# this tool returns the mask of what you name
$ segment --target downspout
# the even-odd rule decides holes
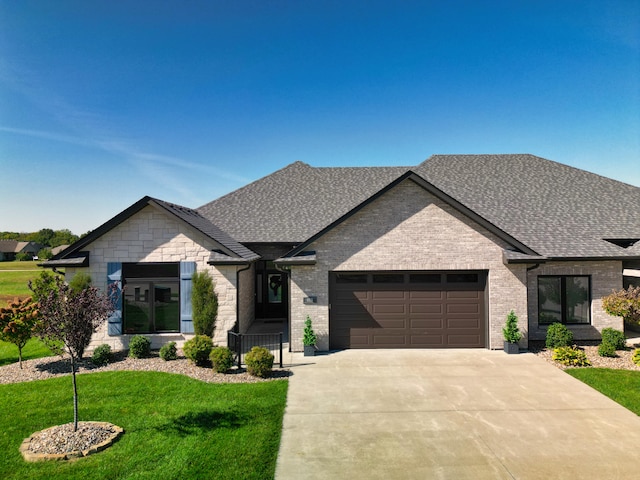
[[[240,307],[240,272],[246,271],[250,269],[252,264],[250,262],[246,267],[236,270],[236,321],[233,328],[234,333],[239,333],[239,329]]]

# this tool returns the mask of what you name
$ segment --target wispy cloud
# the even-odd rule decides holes
[[[224,170],[217,166],[195,162],[175,157],[142,151],[135,146],[120,139],[112,138],[92,139],[41,130],[18,128],[0,125],[0,132],[27,136],[89,148],[95,148],[119,157],[126,161],[142,175],[166,189],[175,192],[184,198],[196,202],[202,201],[194,194],[193,189],[179,179],[189,174],[210,175],[212,179],[222,179],[239,183],[248,183],[248,179]]]
[[[27,99],[57,123],[73,133],[67,134],[56,131],[22,128],[11,125],[0,125],[0,132],[31,137],[83,147],[97,149],[120,158],[139,171],[141,176],[157,184],[167,191],[172,191],[184,198],[196,202],[201,200],[188,183],[187,177],[209,175],[213,182],[218,179],[244,184],[250,180],[226,170],[217,165],[198,162],[148,151],[114,131],[108,117],[79,107],[41,84],[38,73],[25,68],[20,62],[9,61],[5,58],[0,60],[0,82]]]

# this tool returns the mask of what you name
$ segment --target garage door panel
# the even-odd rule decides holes
[[[411,335],[410,339],[411,345],[424,348],[429,347],[433,348],[438,347],[443,347],[445,344],[443,335]]]
[[[441,304],[433,305],[416,305],[414,304],[409,306],[409,311],[411,315],[419,315],[427,317],[436,315],[440,317],[443,313],[443,307]]]
[[[447,325],[448,329],[477,329],[481,327],[481,322],[476,318],[471,318],[467,319],[447,319]]]
[[[330,301],[331,305],[329,331],[331,348],[476,348],[485,346],[484,288],[486,273],[466,273],[447,275],[436,273],[395,272],[391,273],[354,272],[347,274],[362,279],[366,279],[366,283],[337,282],[334,274],[330,274]],[[441,283],[412,283],[411,279],[431,277],[442,279]],[[474,278],[480,279],[476,284],[457,282],[458,278]],[[447,284],[448,277],[454,279]],[[403,283],[398,280],[404,278]]]
[[[372,304],[372,310],[375,315],[381,314],[405,315],[406,313],[406,306],[403,302],[402,304],[397,304],[393,305],[389,304]]]
[[[383,334],[377,334],[372,336],[373,344],[375,346],[384,346],[390,348],[401,348],[407,345],[407,340],[406,335],[402,334],[395,335]]]
[[[410,299],[414,301],[418,301],[422,299],[426,300],[439,301],[443,300],[444,292],[437,290],[423,290],[425,291],[410,290],[409,295]]]
[[[375,291],[371,292],[372,296],[370,297],[374,300],[394,300],[404,301],[407,292],[403,291],[385,290],[381,291]],[[386,285],[385,288],[389,288]]]
[[[369,335],[362,335],[352,334],[346,338],[346,345],[352,347],[365,346],[369,345]]]
[[[378,325],[378,330],[383,329],[402,329],[403,333],[407,326],[407,321],[403,318],[377,318],[376,322]]]
[[[472,346],[477,346],[481,339],[479,335],[447,335],[447,342],[449,346],[461,348]]]
[[[441,318],[437,318],[435,319],[410,319],[410,328],[415,329],[442,329],[445,321]]]
[[[479,297],[481,292],[472,290],[458,290],[454,291],[446,291],[446,299],[470,299],[477,300]]]
[[[466,314],[479,315],[479,305],[476,303],[447,303],[446,308],[447,314],[451,315],[462,314]]]

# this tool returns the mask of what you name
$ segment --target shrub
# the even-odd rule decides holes
[[[632,360],[635,364],[640,366],[640,348],[636,349],[635,348],[632,358]]]
[[[625,335],[622,331],[611,328],[604,328],[601,333],[602,335],[602,344],[609,344],[614,347],[615,350],[621,350],[625,349],[626,345],[626,339]]]
[[[197,335],[213,336],[217,314],[218,306],[218,300],[213,281],[211,277],[207,271],[193,273],[192,279],[192,294],[191,298],[192,306],[192,315],[194,330]]]
[[[166,361],[175,360],[177,359],[177,349],[175,340],[165,344],[161,347],[159,352],[160,358]]]
[[[505,341],[511,343],[518,343],[522,337],[522,333],[520,332],[517,324],[518,318],[512,309],[507,316],[506,324],[502,331],[503,335]]]
[[[602,298],[602,308],[610,315],[623,317],[625,323],[630,324],[640,324],[640,286],[629,286],[628,289],[615,292],[607,296]]]
[[[303,346],[315,346],[317,341],[317,336],[312,328],[312,322],[310,316],[307,315],[305,322],[305,325],[303,335]]]
[[[548,327],[546,338],[546,347],[549,348],[565,347],[573,344],[573,333],[564,325],[560,323],[554,323]]]
[[[141,335],[137,335],[132,337],[129,344],[129,357],[134,358],[144,358],[150,356],[151,345],[151,341],[146,337]]]
[[[111,347],[107,344],[102,344],[95,348],[91,358],[92,363],[97,366],[104,366],[111,362]]]
[[[232,367],[233,363],[233,355],[230,349],[226,347],[214,347],[210,354],[210,358],[212,365],[213,369],[218,373],[225,373]]]
[[[31,254],[21,252],[16,254],[15,259],[17,261],[28,261],[32,260],[32,258]]]
[[[615,347],[613,344],[606,342],[602,342],[598,347],[598,354],[603,357],[615,357],[617,356]]]
[[[72,292],[77,293],[92,285],[92,281],[90,275],[84,272],[79,272],[74,275],[69,283],[70,289],[71,287]]]
[[[270,353],[270,351],[263,347],[255,346],[251,350],[245,357],[248,373],[254,376],[261,377],[266,377],[271,371],[274,359],[274,355]]]
[[[564,365],[571,366],[590,366],[591,364],[588,359],[585,352],[575,346],[564,346],[556,348],[553,353],[552,359]]]
[[[206,366],[210,362],[209,357],[213,348],[212,339],[205,335],[196,335],[185,343],[183,349],[185,356],[194,363],[199,366]]]

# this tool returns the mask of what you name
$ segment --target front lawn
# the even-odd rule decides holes
[[[22,262],[14,261],[12,262],[0,262],[0,306],[6,306],[6,302],[16,297],[23,298],[30,296],[32,292],[28,289],[28,281],[37,278],[43,269],[37,266],[36,262],[28,261]]]
[[[40,340],[36,338],[31,338],[22,350],[23,361],[33,359],[54,355],[45,344]],[[0,366],[18,362],[18,349],[15,344],[8,342],[0,341]]]
[[[72,390],[70,377],[0,386],[0,478],[31,479],[194,479],[207,478],[230,479],[273,479],[280,438],[288,382],[278,381],[243,384],[217,384],[201,382],[185,376],[155,372],[104,372],[78,375],[80,421],[106,421],[124,428],[125,433],[113,446],[102,452],[73,462],[24,463],[18,449],[23,439],[42,429],[72,421]]]
[[[575,369],[567,369],[566,372],[576,378],[602,393],[610,398],[640,416],[640,371],[623,370],[603,368],[577,368]]]

